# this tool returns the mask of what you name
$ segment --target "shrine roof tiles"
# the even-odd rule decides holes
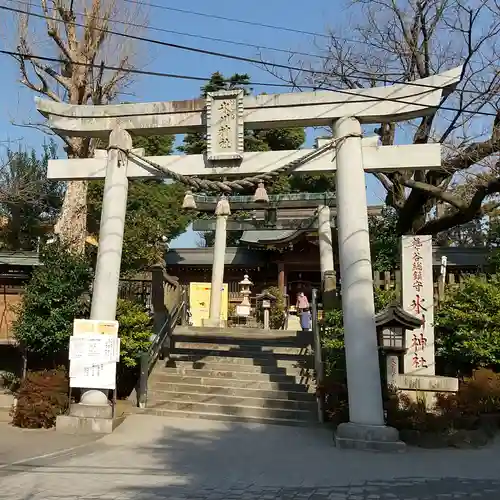
[[[166,266],[196,266],[211,267],[213,263],[213,247],[208,247],[204,248],[197,248],[171,249],[165,254]],[[264,266],[268,260],[265,252],[260,252],[257,250],[240,247],[227,247],[225,255],[225,265],[230,266],[239,266],[243,268]]]
[[[286,242],[292,240],[299,235],[303,231],[289,230],[258,230],[254,231],[245,231],[240,239],[241,242],[251,244],[258,244],[265,245],[263,244],[281,243]]]

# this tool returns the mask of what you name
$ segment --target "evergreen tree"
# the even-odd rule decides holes
[[[190,216],[181,210],[182,202],[184,195],[184,187],[174,182],[166,182],[160,179],[130,180],[129,187],[121,269],[123,274],[130,274],[148,267],[162,260],[166,243],[184,232],[190,221]],[[90,234],[98,235],[100,220],[104,181],[93,181],[89,183],[88,202],[88,230]],[[144,147],[146,156],[159,156],[171,154],[173,150],[174,136],[148,136],[146,137],[134,137],[134,148]]]
[[[303,128],[298,127],[264,130],[244,130],[244,149],[251,152],[262,151],[297,150],[304,144],[306,136]],[[334,191],[334,176],[330,174],[311,176],[290,176],[282,174],[265,186],[269,194],[276,194],[294,192],[319,192]],[[208,92],[223,90],[243,89],[246,96],[252,93],[249,74],[235,74],[226,79],[220,72],[212,73],[210,81],[201,88],[201,96],[206,97]],[[183,145],[178,149],[187,154],[203,154],[206,150],[206,133],[189,133],[184,138]],[[230,232],[228,236],[228,245],[237,245],[242,232]],[[210,231],[203,235],[205,247],[213,244],[214,236]],[[240,194],[252,195],[255,189],[249,189],[248,191]]]
[[[2,220],[0,231],[0,244],[4,249],[13,250],[35,250],[38,246],[39,241],[52,227],[59,213],[64,193],[62,183],[47,179],[47,172],[48,160],[56,157],[56,146],[53,141],[44,146],[42,154],[39,158],[34,150],[30,151],[19,149],[18,151],[8,150],[4,161],[0,169],[0,216]]]

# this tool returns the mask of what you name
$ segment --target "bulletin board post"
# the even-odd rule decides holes
[[[115,410],[116,400],[116,366],[120,358],[120,339],[118,335],[119,326],[117,321],[106,321],[75,319],[73,327],[73,333],[70,338],[69,349],[69,357],[70,365],[69,376],[70,393],[73,388],[84,389],[92,391],[113,391],[112,401],[105,404],[95,405],[86,403],[82,400],[77,403],[70,402],[69,414],[58,416],[56,422],[56,431],[72,434],[87,434],[91,433],[106,434],[111,433],[122,420],[117,419]]]

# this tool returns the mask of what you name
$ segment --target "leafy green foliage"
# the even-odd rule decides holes
[[[121,269],[123,274],[134,273],[157,263],[162,260],[165,247],[165,242],[173,239],[182,234],[190,222],[192,216],[181,210],[185,188],[177,183],[166,183],[160,180],[130,180],[129,187]],[[87,200],[88,210],[88,229],[91,234],[98,234],[99,230],[104,183],[100,181],[91,181],[89,185]],[[150,136],[134,138],[134,147],[144,147],[147,155],[158,156],[172,152],[174,138],[170,136]]]
[[[469,374],[474,369],[480,367],[491,367],[497,370],[500,368],[500,275],[495,275],[487,279],[481,276],[474,276],[468,277],[457,287],[449,287],[444,301],[442,301],[435,314],[436,353],[445,363],[448,372]]]
[[[342,308],[326,312],[323,324],[322,345],[323,343],[325,370],[327,376],[333,377],[338,376],[341,378],[345,378],[345,361],[343,320]],[[375,311],[378,313],[390,304],[396,297],[396,293],[394,289],[384,290],[375,288],[374,293]]]
[[[34,271],[32,278],[25,289],[21,306],[16,320],[13,326],[16,339],[31,352],[45,356],[54,355],[67,349],[74,318],[87,317],[89,306],[87,298],[92,278],[92,271],[86,259],[82,256],[73,254],[67,248],[55,243],[43,248],[41,255],[41,266]]]
[[[490,251],[490,252],[487,258],[487,260],[489,271],[495,274],[500,274],[500,249],[496,248],[495,248]]]
[[[117,306],[117,320],[119,324],[120,348],[120,363],[129,369],[138,366],[140,353],[148,351],[151,343],[150,339],[153,332],[151,319],[141,304],[127,300],[119,300]]]
[[[163,156],[173,154],[174,148],[175,136],[169,135],[153,135],[149,136],[137,136],[133,138],[133,148],[145,148],[145,156]]]
[[[385,206],[379,216],[369,216],[369,227],[371,250],[371,254],[373,270],[378,271],[387,271],[399,268],[399,237],[396,231],[396,227],[398,216],[395,210],[391,207]]]
[[[35,151],[20,150],[16,151],[8,150],[4,163],[0,170],[0,216],[5,217],[8,222],[0,231],[0,245],[4,248],[10,250],[33,250],[37,247],[39,238],[43,237],[55,221],[62,203],[63,191],[62,183],[47,179],[47,172],[48,160],[56,157],[56,146],[54,142],[44,145],[42,154],[39,158]]]
[[[277,299],[271,302],[271,307],[269,313],[269,321],[271,329],[281,329],[283,326],[285,318],[285,314],[286,302],[285,297],[281,289],[277,286],[273,286],[266,289],[267,292]]]
[[[11,413],[13,418],[13,425],[24,428],[50,428],[55,426],[57,416],[65,413],[69,406],[69,383],[67,373],[63,367],[55,370],[49,370],[33,372],[28,372],[26,376],[21,383],[17,395],[17,404],[13,409]]]

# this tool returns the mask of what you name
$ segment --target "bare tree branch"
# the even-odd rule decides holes
[[[16,57],[20,69],[21,83],[31,90],[52,100],[79,105],[91,103],[95,105],[105,104],[115,99],[119,93],[130,82],[131,75],[127,70],[134,67],[137,55],[133,40],[107,34],[107,28],[126,33],[139,30],[147,24],[143,6],[140,2],[130,8],[122,2],[115,0],[39,0],[45,17],[45,21],[33,20],[27,15],[20,15],[18,25],[18,45],[21,56]],[[86,202],[87,182],[77,181],[68,183],[60,219],[54,228],[58,234],[78,251],[83,251],[86,233]],[[66,152],[69,157],[85,158],[92,155],[94,142],[87,138],[63,137]],[[61,64],[45,65],[31,58],[35,52],[31,49],[39,44],[39,34],[45,32],[44,41],[50,40]],[[117,71],[104,70],[105,65],[117,67]],[[84,25],[81,29],[77,25]]]
[[[407,141],[410,134],[414,144],[441,143],[443,147],[442,171],[405,171],[375,175],[386,191],[386,203],[396,209],[398,214],[398,230],[401,234],[426,231],[433,233],[451,228],[450,224],[466,223],[487,213],[496,204],[488,199],[498,192],[497,173],[494,167],[500,153],[500,53],[500,0],[350,0],[352,18],[360,21],[349,26],[349,42],[336,34],[334,29],[330,29],[330,39],[319,48],[325,62],[299,60],[302,66],[318,70],[317,75],[296,74],[294,84],[319,82],[324,86],[354,89],[422,78],[461,64],[464,68],[460,85],[454,93],[445,97],[447,107],[457,111],[438,109],[434,115],[390,129],[383,125],[377,130],[384,145]],[[484,110],[497,112],[495,120],[488,121],[474,113]],[[461,198],[459,188],[465,183],[472,194],[466,201]],[[444,214],[434,211],[437,202],[443,202],[452,210]]]

